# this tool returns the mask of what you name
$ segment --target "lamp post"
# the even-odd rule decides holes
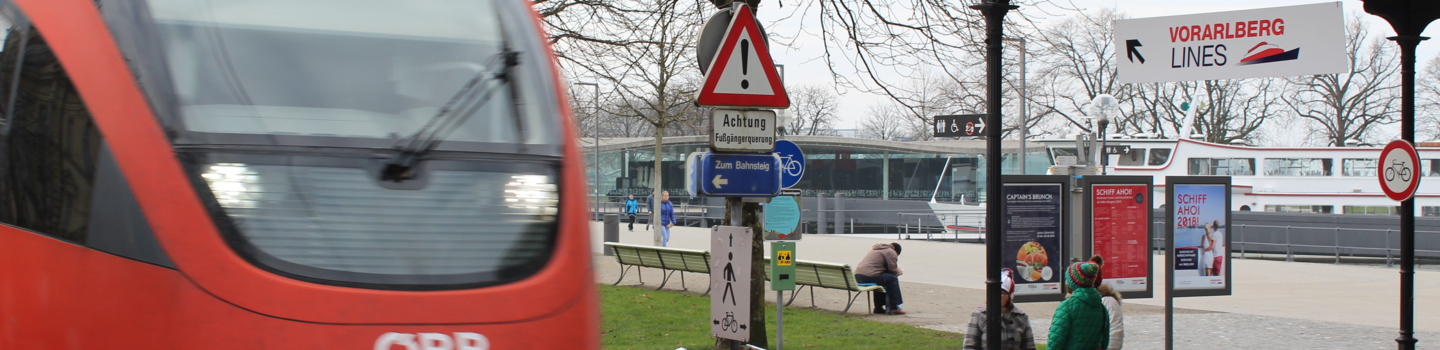
[[[1381,17],[1390,23],[1397,35],[1388,38],[1401,46],[1402,76],[1402,139],[1414,143],[1414,112],[1416,48],[1421,41],[1429,39],[1420,35],[1429,23],[1440,17],[1440,5],[1433,1],[1413,0],[1364,0],[1364,12]],[[1402,201],[1400,210],[1401,228],[1400,335],[1396,340],[1401,350],[1413,350],[1418,340],[1413,337],[1414,315],[1414,217],[1415,205],[1414,198]]]
[[[1002,249],[1001,239],[992,235],[1001,234],[1002,206],[1001,142],[1002,78],[1002,48],[1004,16],[1011,10],[1019,9],[1008,0],[986,0],[970,7],[981,11],[985,18],[986,26],[986,113],[985,124],[993,126],[985,129],[987,139],[986,166],[987,190],[986,203],[986,283],[987,317],[986,334],[995,335],[987,338],[986,349],[999,349],[1001,345],[1001,331],[1000,276]]]
[[[1103,176],[1107,174],[1108,158],[1109,154],[1106,150],[1106,130],[1111,120],[1111,114],[1119,108],[1118,99],[1108,94],[1098,94],[1092,101],[1092,105],[1097,115],[1096,120],[1100,141],[1100,148],[1097,153],[1099,154],[1101,167]]]
[[[598,192],[600,185],[600,174],[599,170],[600,156],[599,131],[599,122],[598,94],[599,96],[598,84],[594,82],[577,82],[573,85],[588,85],[593,87],[594,91],[594,99],[592,103],[594,107],[594,114],[592,122],[594,126],[594,153],[595,151],[594,164],[592,165],[594,184],[592,189],[595,199],[594,216],[596,220],[600,220],[600,195]]]

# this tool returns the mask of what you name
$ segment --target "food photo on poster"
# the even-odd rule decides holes
[[[1207,184],[1185,185],[1177,184],[1172,187],[1174,191],[1173,213],[1174,217],[1174,259],[1175,289],[1216,289],[1225,288],[1226,250],[1226,233],[1228,229],[1227,219],[1226,186],[1222,184]]]
[[[1093,254],[1103,256],[1105,263],[1102,270],[1103,282],[1120,292],[1143,292],[1149,289],[1149,268],[1151,263],[1147,239],[1149,232],[1150,193],[1148,184],[1094,184],[1091,191],[1092,211]]]
[[[1058,184],[1004,184],[1004,251],[1007,256],[1002,263],[1016,272],[1017,278],[1015,296],[1029,295],[1060,294],[1061,265],[1060,245],[1062,222],[1062,187]]]

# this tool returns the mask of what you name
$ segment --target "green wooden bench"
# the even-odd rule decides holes
[[[688,290],[684,283],[684,272],[708,274],[710,270],[710,253],[706,251],[663,247],[605,242],[605,246],[612,250],[618,261],[622,266],[622,273],[620,277],[614,284],[618,285],[623,279],[631,267],[635,268],[641,284],[644,284],[643,277],[639,273],[639,267],[661,268],[663,277],[661,284],[655,289],[660,290],[674,274],[679,273],[682,284],[682,289]],[[708,294],[708,287],[704,294]]]
[[[815,306],[814,287],[843,290],[847,291],[847,303],[845,309],[841,313],[847,313],[857,299],[862,295],[866,296],[867,312],[870,308],[870,293],[884,288],[873,285],[861,286],[855,281],[853,269],[847,264],[802,260],[795,260],[796,273],[795,280],[797,288],[784,305],[789,306],[801,290],[809,288],[813,308]],[[765,261],[767,279],[772,274],[768,256]]]

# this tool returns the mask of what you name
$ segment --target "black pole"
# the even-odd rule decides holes
[[[1401,46],[1402,74],[1402,121],[1402,139],[1413,144],[1414,140],[1414,113],[1416,48],[1421,41],[1429,39],[1420,35],[1429,23],[1440,17],[1440,3],[1432,1],[1406,0],[1364,0],[1364,11],[1385,19],[1395,31],[1397,35],[1388,38]],[[1400,209],[1401,229],[1401,248],[1400,335],[1396,340],[1401,350],[1413,350],[1417,342],[1413,332],[1414,321],[1414,215],[1415,207],[1413,197],[1402,201]]]
[[[1099,151],[1100,163],[1102,167],[1102,175],[1107,175],[1108,157],[1108,152],[1106,148],[1106,130],[1109,123],[1108,119],[1103,119],[1097,122],[1099,127],[1100,147]]]
[[[1007,12],[1019,6],[1010,5],[1009,0],[987,0],[982,3],[970,7],[982,11],[986,20],[987,106],[986,125],[993,126],[986,128],[987,147],[986,160],[986,178],[987,182],[986,239],[987,256],[986,273],[986,307],[987,323],[985,332],[987,340],[986,349],[1001,349],[1001,332],[1000,275],[1002,250],[1001,213],[1002,209],[1001,176],[1001,132],[1002,84],[1002,57],[1003,19]]]
[[[1414,338],[1414,285],[1415,231],[1414,220],[1415,202],[1413,196],[1401,202],[1400,215],[1401,224],[1400,311],[1400,335],[1396,340],[1401,350],[1414,350],[1418,340]],[[1413,144],[1415,140],[1414,110],[1416,49],[1420,41],[1428,38],[1416,35],[1402,35],[1389,38],[1401,46],[1402,73],[1402,139]]]

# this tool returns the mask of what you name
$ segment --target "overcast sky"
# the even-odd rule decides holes
[[[1332,1],[1296,0],[1067,0],[1076,7],[1093,11],[1102,8],[1117,8],[1132,18],[1140,18],[1192,14],[1323,3]],[[787,86],[820,85],[831,86],[835,84],[823,60],[823,48],[814,40],[797,40],[792,46],[776,45],[777,41],[772,39],[772,56],[776,63],[785,65]],[[887,97],[852,91],[840,91],[840,120],[835,127],[841,129],[853,129],[864,116],[865,111],[872,105],[889,102]],[[779,8],[776,1],[763,2],[758,18],[773,35],[793,35],[801,29],[801,14],[790,15],[795,9],[793,1],[788,7]],[[1350,13],[1361,13],[1370,23],[1372,35],[1393,36],[1394,32],[1387,23],[1377,17],[1363,13],[1363,3],[1358,0],[1346,0],[1341,2],[1348,21]],[[1416,69],[1422,69],[1425,62],[1440,52],[1440,38],[1420,43]],[[1423,35],[1431,37],[1440,37],[1440,24],[1431,24]],[[1062,19],[1065,17],[1049,17],[1041,19],[1041,26],[1048,22]],[[811,18],[804,21],[807,25],[817,23],[812,12]],[[1039,11],[1039,8],[1022,8],[1018,11]],[[1065,14],[1050,9],[1049,14]],[[1044,16],[1034,12],[1025,12],[1033,16]],[[852,81],[861,79],[855,76]]]

